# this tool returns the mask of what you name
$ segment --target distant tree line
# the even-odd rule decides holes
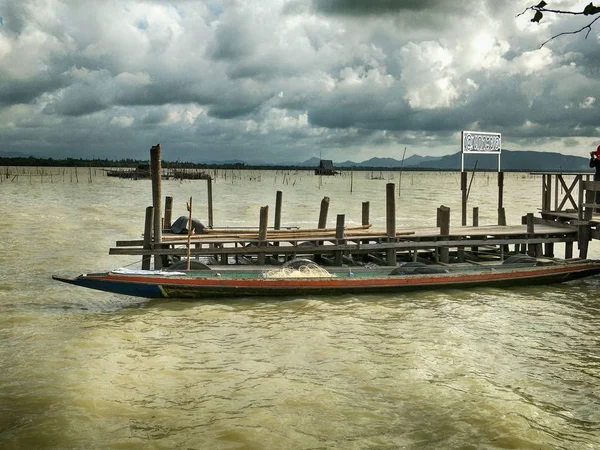
[[[129,158],[120,160],[98,159],[67,158],[65,159],[41,158],[31,156],[29,157],[0,157],[0,166],[25,166],[48,167],[94,167],[127,168],[135,168],[141,165],[147,165],[149,160],[137,160]],[[241,169],[250,167],[242,163],[228,164],[204,164],[188,162],[182,162],[162,161],[161,165],[165,168],[206,169],[213,168],[237,168]]]
[[[118,160],[70,158],[63,159],[45,158],[31,157],[0,157],[0,166],[24,166],[47,167],[79,167],[110,168],[135,168],[142,165],[148,165],[149,160],[135,160],[130,158]],[[243,163],[214,163],[214,164],[173,161],[163,161],[161,163],[163,168],[172,169],[228,169],[241,170],[245,169],[262,170],[314,170],[315,167],[300,165],[254,165]],[[390,171],[398,171],[398,168],[383,167],[345,166],[335,166],[339,169],[361,171],[381,170]],[[425,171],[433,169],[422,169],[418,168],[404,167],[403,171]],[[439,169],[442,170],[452,170],[450,169]]]

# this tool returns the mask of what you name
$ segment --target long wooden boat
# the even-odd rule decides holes
[[[87,288],[114,293],[147,298],[186,298],[209,299],[220,297],[244,297],[251,296],[270,297],[381,293],[390,293],[414,290],[435,289],[462,289],[478,287],[507,287],[564,282],[600,274],[600,261],[590,260],[541,261],[536,259],[512,263],[507,260],[502,263],[483,264],[423,265],[409,263],[398,267],[357,268],[330,268],[326,271],[314,271],[314,263],[289,268],[223,266],[207,270],[173,271],[153,271],[120,269],[103,273],[84,274],[74,277],[52,276],[55,280]]]

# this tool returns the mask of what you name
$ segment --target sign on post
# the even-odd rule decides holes
[[[461,171],[464,172],[464,156],[466,153],[483,154],[498,154],[498,170],[500,173],[501,137],[500,133],[481,132],[475,131],[461,131],[461,148],[462,160]]]

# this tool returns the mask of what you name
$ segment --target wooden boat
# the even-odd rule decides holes
[[[326,271],[309,261],[297,263],[291,268],[221,266],[206,270],[174,271],[153,271],[120,269],[103,273],[84,274],[74,277],[53,276],[53,279],[79,286],[114,293],[147,298],[187,298],[208,299],[220,297],[238,297],[255,296],[266,297],[332,295],[342,294],[353,295],[372,293],[392,293],[405,291],[429,289],[461,289],[479,287],[508,287],[563,282],[600,274],[600,261],[575,259],[561,261],[550,259],[544,260],[526,259],[490,263],[439,265],[427,265],[416,263],[409,263],[395,267],[376,267],[330,268]]]

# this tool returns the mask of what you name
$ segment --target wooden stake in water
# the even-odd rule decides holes
[[[399,176],[399,198],[401,195],[402,177],[403,166],[405,157],[406,149],[406,147],[405,146],[402,158]]]
[[[152,188],[152,196],[154,212],[153,235],[154,248],[160,248],[160,244],[162,239],[162,208],[161,204],[162,198],[162,190],[161,185],[162,179],[161,150],[160,143],[150,148]],[[162,268],[162,256],[155,255],[154,267],[158,270]]]
[[[191,196],[187,205],[187,211],[189,212],[188,225],[187,248],[187,264],[186,269],[189,271],[191,267],[191,238],[194,233],[194,230],[192,222],[192,198]]]

